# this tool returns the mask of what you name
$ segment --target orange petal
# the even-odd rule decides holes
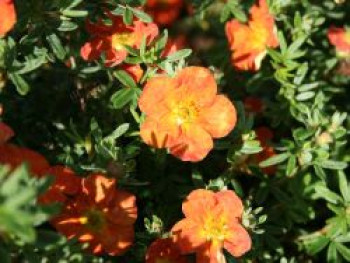
[[[146,118],[146,120],[141,126],[140,131],[140,135],[144,142],[149,145],[155,148],[164,148],[173,145],[173,141],[179,136],[180,131],[178,127],[172,123],[168,122],[163,123],[155,121],[151,118]]]
[[[115,187],[116,183],[115,179],[110,179],[100,174],[92,174],[87,177],[83,179],[82,184],[83,188],[83,192],[88,196],[92,203],[108,202],[112,196],[113,192],[115,191]]]
[[[203,160],[208,154],[213,147],[213,141],[211,136],[204,129],[196,125],[192,125],[184,131],[177,140],[173,142],[173,146],[170,147],[170,151],[173,155],[177,157],[183,161],[187,161],[196,162]]]
[[[225,240],[224,244],[224,248],[231,254],[236,257],[240,257],[251,249],[251,239],[247,231],[240,225],[236,223],[230,226],[230,231],[232,231],[232,234],[230,238]]]
[[[99,235],[99,241],[101,242],[103,250],[105,250],[109,255],[114,256],[123,254],[133,243],[134,239],[134,229],[132,225],[128,226],[123,225],[123,226],[116,225],[112,224],[107,224],[103,231]]]
[[[196,262],[199,263],[226,263],[226,260],[221,248],[222,247],[220,247],[208,242],[208,243],[199,250],[198,251],[196,257]]]
[[[139,48],[140,47],[144,37],[145,39],[146,37],[146,43],[149,44],[159,35],[159,31],[158,26],[154,23],[148,23],[146,24],[140,21],[135,21],[134,24],[135,44],[133,45],[137,48]]]
[[[183,203],[182,206],[182,210],[185,216],[192,219],[199,218],[203,217],[203,215],[205,211],[209,211],[216,205],[216,201],[214,192],[207,190],[203,189],[199,189],[191,192]]]
[[[240,49],[244,49],[246,45],[249,38],[250,30],[248,26],[244,24],[241,24],[239,21],[235,20],[231,20],[226,23],[225,28],[226,36],[228,39],[230,46],[231,50]]]
[[[176,80],[167,76],[161,76],[152,78],[147,82],[145,86],[138,102],[141,111],[147,115],[149,115],[156,119],[160,116],[164,115],[165,113],[169,112],[165,102],[171,94],[177,87],[177,83]]]
[[[186,254],[194,252],[206,242],[206,239],[200,235],[200,226],[197,222],[190,219],[183,219],[174,225],[171,231],[173,233],[175,242],[178,246],[182,254]]]
[[[200,119],[200,123],[203,128],[214,138],[220,138],[225,136],[232,131],[236,123],[237,119],[237,114],[235,108],[232,103],[229,99],[222,95],[217,95],[215,99],[213,104],[209,107],[205,108],[201,111]]]
[[[0,15],[1,19],[0,26],[0,37],[5,36],[14,26],[17,21],[17,17],[15,8],[13,0],[1,0],[0,3]]]
[[[203,67],[198,67],[192,66],[194,67],[187,67],[183,69],[176,75],[176,79],[181,90],[183,95],[194,100],[199,107],[210,105],[213,101],[217,92],[217,85],[214,77],[212,73],[207,69]]]
[[[114,195],[113,199],[110,202],[108,206],[109,208],[107,214],[107,218],[112,222],[115,224],[122,225],[132,225],[136,221],[137,215],[136,197],[132,194],[128,192],[120,190],[117,190]]]
[[[347,40],[346,35],[350,33],[347,33],[345,29],[346,28],[339,28],[332,26],[331,26],[328,31],[328,33],[327,35],[329,40],[331,44],[335,46],[337,50],[341,52],[350,53],[350,40]]]
[[[49,164],[45,157],[38,153],[34,151],[27,148],[21,147],[11,144],[4,144],[0,146],[0,163],[10,165],[14,169],[20,165],[25,162],[29,165],[30,172],[34,175],[40,176],[49,168]]]
[[[215,197],[218,199],[219,203],[223,206],[225,210],[227,210],[229,215],[233,218],[241,218],[243,211],[243,205],[241,200],[233,191],[229,190],[226,190],[215,193]]]

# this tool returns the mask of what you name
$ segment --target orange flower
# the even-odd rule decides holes
[[[267,47],[276,48],[279,44],[276,33],[274,18],[270,13],[266,0],[258,0],[258,3],[251,8],[248,24],[243,24],[236,20],[232,20],[226,23],[226,35],[229,42],[230,48],[233,53],[231,60],[234,67],[239,70],[248,70],[255,71],[259,69],[262,61],[266,54]]]
[[[249,96],[251,97],[246,97],[244,101],[244,105],[247,112],[254,113],[259,114],[257,113],[262,113],[264,108],[264,105],[262,100],[256,97],[255,97]]]
[[[263,150],[254,156],[253,161],[253,162],[258,164],[259,163],[263,161],[268,159],[273,156],[276,155],[274,148],[269,145],[269,141],[271,141],[272,140],[274,135],[273,134],[272,130],[267,127],[260,127],[255,130],[257,138],[260,142],[260,143],[263,148]],[[270,175],[276,173],[276,167],[274,166],[271,166],[264,168],[261,170],[265,173]]]
[[[122,63],[126,59],[128,52],[124,46],[130,46],[134,48],[139,48],[145,36],[147,43],[152,42],[159,33],[155,23],[146,24],[138,20],[134,20],[132,25],[125,25],[121,16],[116,16],[108,12],[107,15],[112,22],[111,26],[104,24],[101,20],[94,24],[89,21],[87,23],[87,30],[92,36],[90,41],[86,43],[81,49],[81,55],[84,60],[91,61],[98,59],[103,52],[106,57],[106,66],[114,66]]]
[[[13,0],[0,0],[0,15],[1,19],[0,26],[0,37],[2,37],[6,35],[14,26],[17,20],[16,12]]]
[[[29,165],[30,172],[35,175],[41,175],[49,168],[49,164],[45,157],[38,153],[29,149],[11,144],[4,144],[0,146],[0,164],[5,164],[10,165],[10,167],[14,169],[20,165],[25,162]]]
[[[329,28],[328,33],[328,38],[331,44],[335,46],[336,49],[340,55],[349,55],[350,53],[350,30],[346,30],[345,28],[339,28],[333,26]]]
[[[82,180],[82,188],[81,192],[69,201],[65,206],[60,215],[53,219],[53,224],[57,230],[65,235],[70,239],[76,237],[80,242],[89,243],[89,249],[95,254],[105,252],[111,255],[119,255],[123,253],[132,245],[134,238],[134,229],[133,225],[137,216],[137,209],[135,196],[127,192],[116,189],[116,180],[110,179],[98,174],[93,174]]]
[[[176,224],[172,230],[175,240],[183,254],[193,253],[197,253],[197,263],[226,263],[223,253],[223,247],[235,257],[239,257],[251,249],[251,240],[249,235],[245,229],[241,226],[240,222],[243,211],[243,206],[241,201],[237,195],[232,191],[228,190],[215,193],[211,191],[199,189],[192,192],[183,204],[182,208],[185,218]]]
[[[166,238],[164,239],[158,239],[153,242],[148,249],[146,255],[146,263],[188,263],[188,261],[185,256],[182,256],[179,249],[172,239],[170,238]]]
[[[0,122],[0,145],[1,145],[5,143],[9,140],[14,136],[14,132],[11,127],[2,122]]]
[[[161,76],[150,79],[147,83],[139,100],[139,106],[142,112],[146,114],[146,121],[142,124],[140,133],[144,142],[156,148],[169,148],[172,154],[184,161],[199,161],[206,157],[206,156],[213,147],[213,138],[220,138],[225,136],[234,128],[236,121],[236,111],[233,105],[229,99],[222,95],[217,95],[217,86],[214,78],[210,71],[201,67],[188,67],[178,72],[175,77]]]
[[[47,204],[55,202],[62,202],[60,203],[66,202],[69,196],[75,195],[80,191],[81,183],[81,178],[75,175],[75,174],[70,168],[63,166],[59,165],[51,167],[44,172],[45,175],[50,175],[54,176],[54,181],[46,193],[45,193],[39,197],[39,202],[43,204]]]
[[[146,10],[153,18],[156,23],[163,26],[168,26],[172,24],[179,16],[181,12],[184,3],[183,0],[147,0],[146,6]]]

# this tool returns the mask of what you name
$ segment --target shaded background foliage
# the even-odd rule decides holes
[[[232,18],[245,21],[250,7],[254,1],[190,1],[196,11],[191,15],[184,9],[179,20],[168,30],[171,36],[186,35],[188,45],[193,51],[190,57],[187,50],[161,60],[159,51],[151,48],[136,52],[131,56],[150,73],[156,64],[167,64],[174,68],[185,64],[206,66],[213,70],[220,88],[235,104],[238,111],[238,125],[229,136],[216,142],[214,151],[202,162],[193,164],[179,161],[162,150],[151,149],[141,142],[138,134],[141,115],[136,105],[143,83],[136,84],[122,72],[104,66],[103,59],[88,64],[80,58],[79,50],[88,37],[85,28],[85,19],[102,16],[105,7],[123,15],[126,22],[134,15],[149,22],[149,17],[132,9],[146,1],[91,1],[87,0],[63,1],[15,1],[19,19],[14,31],[6,38],[0,40],[0,69],[3,86],[0,97],[4,110],[2,119],[16,131],[15,143],[40,151],[53,163],[62,163],[72,167],[78,172],[101,171],[118,179],[120,187],[137,195],[139,212],[136,227],[136,241],[131,250],[121,257],[94,257],[83,252],[75,241],[68,241],[56,233],[44,221],[59,208],[41,208],[33,205],[35,198],[49,182],[29,178],[25,168],[20,168],[7,177],[6,167],[0,170],[0,258],[5,262],[13,260],[21,262],[91,262],[143,262],[145,250],[152,240],[164,233],[181,217],[181,202],[190,191],[197,188],[217,190],[227,188],[235,190],[247,204],[243,224],[250,229],[253,240],[253,250],[242,259],[236,260],[227,256],[228,262],[350,262],[350,190],[347,165],[349,158],[348,132],[349,128],[349,75],[341,74],[341,67],[350,67],[350,60],[338,59],[325,34],[331,25],[350,25],[350,2],[338,4],[334,1],[294,1],[270,0],[269,4],[276,19],[280,47],[269,52],[258,73],[236,72],[229,62],[230,54],[224,32],[224,22]],[[272,175],[265,175],[257,165],[249,167],[249,171],[240,169],[243,159],[262,150],[254,134],[254,128],[267,125],[274,131],[273,146],[278,154],[261,163],[262,167],[276,165],[277,171]],[[246,113],[242,102],[248,96],[257,96],[265,102],[264,112],[257,115]],[[15,199],[17,190],[27,196],[19,201]],[[18,202],[17,206],[8,207],[10,202]],[[22,214],[23,220],[14,220]]]

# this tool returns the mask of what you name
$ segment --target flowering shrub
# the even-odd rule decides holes
[[[0,0],[0,262],[56,262],[203,263],[266,262],[294,263],[299,262],[350,262],[350,214],[349,145],[350,23],[350,2],[346,0],[303,1],[281,0],[64,0],[56,1],[34,0]]]

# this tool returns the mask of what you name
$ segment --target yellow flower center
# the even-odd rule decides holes
[[[103,212],[95,209],[91,209],[87,211],[86,210],[85,216],[81,218],[81,223],[86,225],[88,228],[94,231],[96,231],[101,230],[101,229],[105,224],[105,217]]]
[[[183,101],[185,102],[181,102],[174,108],[173,112],[173,116],[175,120],[176,124],[180,126],[192,123],[198,116],[199,110],[194,101]]]
[[[131,32],[122,32],[124,33],[119,33],[112,35],[112,47],[116,50],[124,50],[125,48],[125,46],[132,46],[134,43],[134,34]]]
[[[225,239],[230,235],[229,230],[227,224],[227,220],[225,216],[221,216],[218,218],[213,215],[209,214],[211,215],[207,215],[206,219],[204,220],[204,224],[201,230],[201,234],[203,238],[204,238],[208,241],[211,241],[214,245],[218,245],[222,244]]]
[[[350,46],[350,30],[346,32],[345,35],[345,42],[349,44]]]
[[[259,23],[254,23],[254,24],[252,27],[251,42],[250,42],[253,49],[262,50],[264,50],[266,47],[267,41],[269,34],[269,33],[265,26]]]

